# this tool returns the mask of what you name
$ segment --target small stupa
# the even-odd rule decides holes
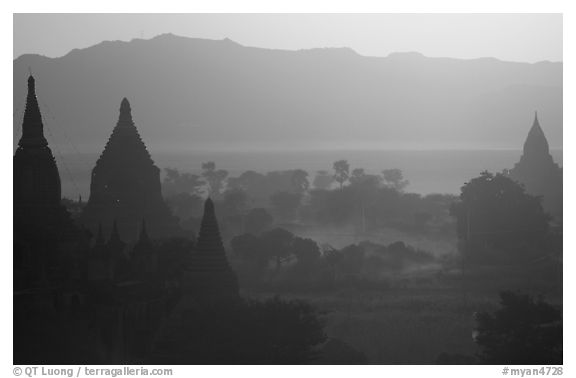
[[[562,215],[562,184],[563,180],[562,175],[562,170],[554,160],[550,153],[548,142],[539,122],[537,113],[535,113],[534,120],[523,147],[523,153],[519,162],[515,164],[514,168],[509,171],[509,176],[516,181],[524,185],[527,192],[531,194],[543,197],[543,205],[545,209],[557,218],[561,219]]]
[[[183,297],[188,297],[200,302],[220,302],[233,301],[239,298],[239,293],[237,277],[229,265],[220,234],[213,201],[209,198],[205,201],[202,221],[195,249],[191,255],[182,277],[182,285]]]

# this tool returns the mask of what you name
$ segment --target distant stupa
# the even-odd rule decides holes
[[[124,241],[136,241],[139,236],[139,227],[143,219],[147,219],[149,235],[154,238],[177,235],[179,231],[177,218],[173,217],[163,200],[161,193],[160,170],[155,165],[142,140],[132,119],[130,103],[125,97],[121,103],[118,121],[107,143],[92,172],[91,180],[90,195],[88,202],[81,217],[81,222],[95,233],[99,224],[106,226],[116,221],[119,234]]]
[[[183,297],[191,298],[199,302],[221,302],[232,301],[239,298],[237,277],[229,265],[222,242],[216,217],[213,201],[209,198],[205,201],[202,222],[195,249],[191,256],[183,274],[182,283]]]
[[[28,224],[45,228],[55,221],[60,208],[61,192],[61,185],[59,173],[53,154],[43,133],[43,122],[35,91],[35,79],[31,74],[28,79],[28,88],[27,101],[22,126],[22,135],[14,156],[13,190],[14,200],[14,216],[15,222]]]
[[[549,151],[549,146],[547,140],[541,127],[536,112],[533,123],[523,147],[523,154],[519,162],[515,164],[514,168],[509,171],[509,176],[516,181],[523,184],[527,192],[533,195],[543,196],[543,205],[545,209],[555,217],[562,217],[562,184],[563,180],[562,175],[562,169],[554,161]]]

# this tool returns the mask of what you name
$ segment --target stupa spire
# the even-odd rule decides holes
[[[539,123],[537,112],[535,112],[534,120],[531,128],[529,132],[523,148],[524,155],[531,156],[529,155],[536,156],[549,155],[549,146],[547,140],[541,127]]]
[[[28,79],[28,89],[26,106],[22,126],[22,136],[19,142],[19,146],[24,148],[33,147],[44,147],[48,145],[48,143],[43,134],[43,123],[35,91],[35,79],[31,74]]]
[[[184,292],[199,300],[206,299],[210,301],[219,301],[223,300],[227,301],[238,297],[238,284],[236,276],[229,265],[220,235],[213,201],[209,197],[204,204],[204,212],[198,237],[195,249],[190,258],[189,263],[184,274],[183,288]]]
[[[90,188],[90,196],[81,216],[81,222],[90,229],[95,231],[97,227],[97,222],[102,221],[109,224],[116,218],[118,222],[118,231],[123,240],[129,242],[134,242],[138,240],[142,219],[147,219],[146,231],[153,238],[161,236],[171,236],[179,232],[178,222],[164,202],[161,191],[160,169],[155,165],[133,121],[130,102],[125,97],[120,103],[118,120],[92,172]]]
[[[60,207],[61,184],[57,166],[47,141],[44,136],[42,118],[35,91],[35,79],[31,74],[28,78],[28,87],[27,100],[22,125],[22,135],[14,156],[14,203],[17,208],[24,206],[27,210],[20,209],[15,211],[15,216],[23,216],[25,222],[30,222],[33,218],[44,227],[52,225],[53,221],[47,221],[48,207],[55,211]]]
[[[127,155],[131,156],[132,163],[134,163],[132,158],[140,160],[136,164],[143,162],[145,164],[153,164],[152,160],[132,118],[131,106],[127,98],[123,98],[120,105],[118,120],[102,153],[96,165],[105,164],[118,165],[120,160],[125,159]]]
[[[125,97],[124,97],[121,102],[120,109],[119,113],[118,126],[123,126],[134,125],[133,118],[132,120],[131,108],[130,104],[127,98]]]
[[[509,173],[509,176],[514,180],[524,185],[526,192],[530,194],[542,197],[542,202],[544,209],[555,217],[561,220],[563,209],[562,202],[562,168],[555,162],[550,152],[548,142],[540,125],[537,112],[535,111],[532,125],[524,144],[523,153],[519,161]]]
[[[216,217],[214,204],[211,198],[207,198],[204,204],[204,211],[200,229],[196,246],[197,254],[201,256],[205,256],[208,260],[221,260],[222,263],[227,266],[224,248],[222,242]]]

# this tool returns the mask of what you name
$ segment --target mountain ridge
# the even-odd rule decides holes
[[[419,53],[393,53],[385,57],[365,57],[348,48],[320,48],[301,50],[280,50],[243,46],[229,39],[215,40],[183,37],[165,34],[149,39],[136,38],[130,41],[106,41],[90,47],[72,50],[66,55],[56,58],[25,54],[14,60],[14,140],[18,137],[18,104],[25,94],[24,81],[30,68],[38,81],[39,98],[47,107],[56,143],[63,143],[68,138],[82,149],[92,153],[102,147],[113,126],[121,98],[127,96],[133,105],[136,124],[150,149],[192,148],[213,143],[228,143],[232,145],[286,144],[297,146],[318,143],[341,145],[353,140],[394,146],[414,144],[476,146],[480,147],[513,148],[523,143],[534,110],[538,110],[551,146],[560,146],[562,139],[562,62],[519,63],[487,58],[468,59],[426,57]],[[520,85],[524,90],[509,90]]]
[[[394,51],[385,56],[369,55],[363,55],[359,53],[351,47],[320,47],[296,49],[278,49],[263,47],[243,45],[227,37],[220,39],[213,39],[183,36],[170,33],[163,33],[147,39],[135,37],[128,41],[120,40],[105,40],[93,45],[81,48],[73,48],[67,53],[63,55],[55,57],[50,57],[42,54],[28,53],[22,54],[12,60],[15,61],[25,56],[39,56],[51,59],[57,59],[65,57],[71,53],[89,49],[104,44],[127,44],[140,41],[149,41],[167,38],[175,38],[187,40],[212,41],[215,42],[224,42],[243,47],[248,48],[277,51],[296,52],[320,51],[333,50],[349,51],[358,56],[368,58],[389,58],[395,56],[418,56],[429,59],[439,59],[464,61],[491,60],[506,63],[518,63],[531,65],[544,64],[558,64],[562,65],[563,61],[556,61],[544,60],[535,62],[513,61],[504,60],[494,57],[489,56],[472,58],[460,58],[444,56],[433,57],[424,55],[423,53],[416,51]]]

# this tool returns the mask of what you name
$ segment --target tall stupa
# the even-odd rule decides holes
[[[35,91],[35,79],[31,74],[28,79],[28,90],[26,106],[22,126],[22,135],[14,156],[13,167],[14,219],[16,223],[23,223],[33,226],[45,227],[53,223],[60,209],[61,191],[61,185],[59,173],[55,159],[44,135],[44,126]]]
[[[178,235],[180,231],[177,218],[173,216],[164,201],[161,193],[160,170],[154,163],[144,143],[141,138],[132,118],[130,102],[125,98],[121,102],[118,121],[107,143],[92,172],[89,200],[81,217],[81,222],[95,234],[100,223],[108,233],[115,219],[121,239],[127,241],[135,241],[139,238],[141,222],[145,219],[147,223],[147,230],[151,238],[165,237]]]

